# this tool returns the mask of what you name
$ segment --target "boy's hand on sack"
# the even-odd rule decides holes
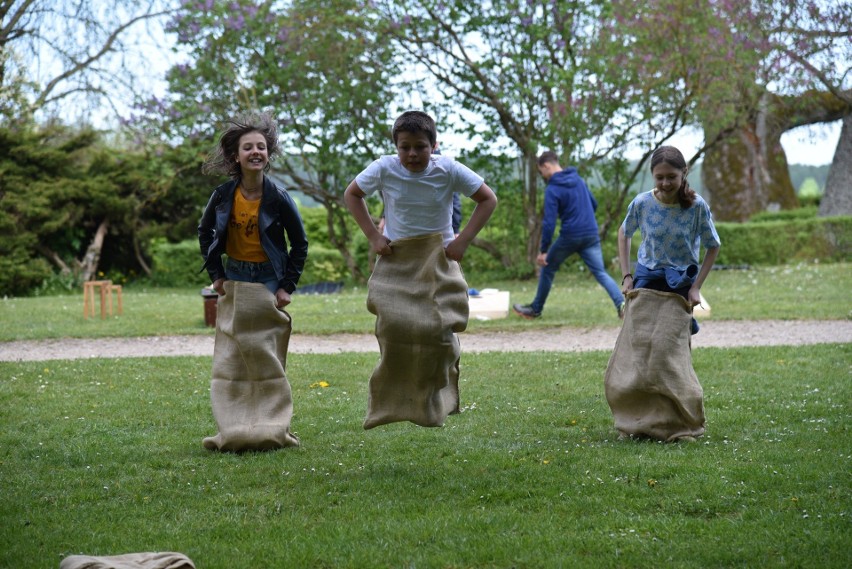
[[[455,239],[447,245],[445,249],[445,253],[446,257],[457,262],[461,262],[465,253],[467,248],[467,244],[458,239]]]
[[[381,234],[379,234],[375,237],[370,239],[370,244],[371,248],[376,254],[384,256],[387,255],[391,255],[393,251],[390,245],[391,242],[388,238]]]

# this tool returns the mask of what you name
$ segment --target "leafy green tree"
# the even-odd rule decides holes
[[[56,271],[77,282],[91,279],[105,266],[116,272],[148,272],[146,244],[152,236],[166,234],[190,220],[193,234],[198,217],[197,197],[183,190],[170,192],[175,176],[168,159],[125,150],[116,140],[105,141],[100,133],[91,129],[75,129],[55,123],[49,123],[39,128],[0,128],[0,277],[0,294],[24,295],[30,292]]]
[[[438,115],[472,138],[487,141],[503,140],[507,143],[491,147],[492,152],[506,151],[519,157],[523,215],[526,231],[525,260],[530,261],[539,253],[541,203],[536,158],[543,149],[553,149],[562,154],[563,164],[612,168],[613,174],[624,175],[626,163],[617,159],[629,142],[634,121],[624,84],[602,84],[600,73],[607,63],[595,49],[609,2],[592,0],[587,2],[527,0],[479,3],[462,1],[388,0],[375,2],[399,51],[431,77],[436,93],[433,104]]]
[[[51,264],[55,264],[67,274],[72,272],[71,262],[75,249],[79,250],[85,235],[82,203],[91,191],[96,191],[97,181],[87,180],[77,159],[93,142],[95,135],[90,131],[72,134],[60,128],[49,127],[40,132],[0,130],[0,220],[0,264],[0,289],[4,294],[21,295],[38,285],[52,273]]]
[[[378,155],[390,151],[389,114],[394,93],[406,83],[396,75],[397,67],[387,42],[380,41],[374,13],[354,0],[308,0],[280,3],[244,1],[225,3],[199,0],[184,2],[170,26],[189,62],[175,66],[168,74],[169,94],[164,100],[150,99],[133,118],[132,123],[153,140],[167,139],[197,148],[205,145],[212,151],[219,128],[228,117],[247,110],[271,111],[279,120],[284,156],[274,164],[274,175],[321,203],[327,210],[327,228],[331,243],[340,251],[354,277],[365,277],[350,250],[354,237],[342,199],[343,191],[357,172]]]

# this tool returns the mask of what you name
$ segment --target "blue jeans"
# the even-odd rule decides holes
[[[240,261],[233,259],[227,259],[225,267],[226,277],[230,280],[243,282],[260,283],[264,284],[270,292],[274,295],[279,287],[278,280],[271,262],[264,262],[260,263],[252,262]]]
[[[540,274],[536,296],[531,305],[532,309],[538,313],[542,312],[556,273],[567,258],[577,252],[597,282],[606,290],[616,308],[625,300],[617,284],[605,270],[602,255],[599,237],[596,235],[584,237],[564,237],[560,235],[556,241],[550,248],[547,254],[547,265],[543,267]]]
[[[637,262],[634,277],[634,288],[644,288],[666,292],[676,293],[688,301],[688,293],[699,271],[698,265],[689,265],[684,271],[672,268],[649,269]],[[696,320],[692,317],[691,324],[691,335],[695,334],[699,331],[700,327]]]

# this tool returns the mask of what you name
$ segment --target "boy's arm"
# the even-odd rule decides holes
[[[388,255],[392,254],[392,250],[390,246],[390,240],[380,233],[374,223],[370,215],[364,199],[366,195],[360,188],[354,179],[344,192],[344,202],[352,215],[367,238],[373,251],[380,255]]]
[[[491,216],[497,205],[497,198],[493,191],[486,184],[482,184],[478,190],[470,196],[477,204],[468,222],[455,240],[450,243],[446,248],[446,254],[448,258],[458,261],[461,261],[467,248],[479,232],[485,225]]]

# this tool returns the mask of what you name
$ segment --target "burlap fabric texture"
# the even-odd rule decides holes
[[[167,552],[147,552],[145,553],[133,553],[114,556],[102,556],[74,555],[64,558],[60,563],[60,569],[195,569],[194,563],[187,557],[181,553]]]
[[[285,374],[286,360],[291,330],[291,319],[287,313],[276,308],[274,296],[262,284],[231,281],[225,281],[226,294],[218,299],[211,387],[211,402],[213,414],[219,430],[218,434],[203,440],[204,447],[211,450],[230,451],[267,450],[299,445],[298,438],[289,431],[293,410],[290,385]]]
[[[380,347],[380,359],[370,378],[367,415],[363,427],[367,429],[392,422],[405,421],[428,427],[442,426],[448,415],[459,410],[458,378],[459,374],[460,346],[456,333],[466,330],[469,313],[467,285],[458,262],[446,258],[440,234],[431,234],[426,236],[396,240],[391,245],[394,253],[379,258],[369,281],[367,307],[376,317],[375,333]]]
[[[627,303],[623,324],[605,373],[605,395],[613,414],[616,428],[622,436],[646,437],[669,442],[685,437],[699,437],[705,432],[705,418],[702,389],[692,365],[690,325],[691,321],[691,308],[681,295],[645,289],[637,289],[626,293]]]

